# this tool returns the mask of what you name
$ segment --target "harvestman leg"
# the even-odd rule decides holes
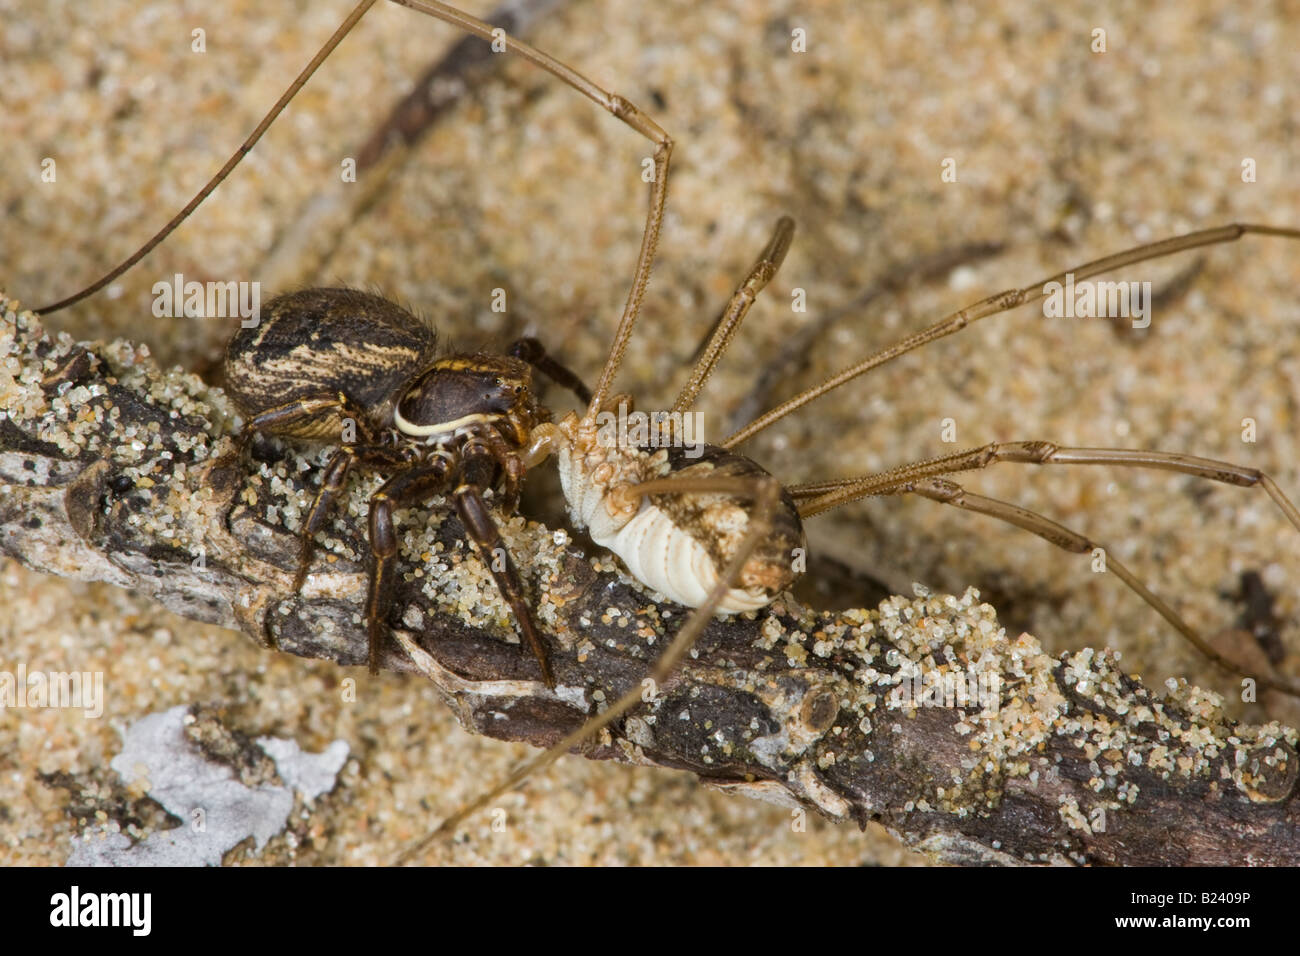
[[[1118,268],[1159,258],[1190,249],[1233,241],[1248,233],[1300,239],[1300,230],[1253,224],[1232,224],[1225,226],[1202,230],[1122,251],[1058,273],[1032,285],[995,294],[966,307],[930,326],[870,355],[814,387],[802,392],[765,413],[721,442],[721,447],[732,449],[801,407],[868,371],[929,343],[957,332],[976,321],[1046,298],[1045,285],[1054,282],[1064,283],[1068,273],[1077,282]]]
[[[809,517],[866,496],[885,493],[891,487],[920,479],[985,468],[999,462],[1039,464],[1100,464],[1168,470],[1244,487],[1261,485],[1296,529],[1300,529],[1300,512],[1268,475],[1257,469],[1191,455],[1145,450],[1060,446],[1048,441],[994,442],[977,448],[907,465],[880,474],[793,486],[788,490],[796,500],[805,499],[800,509],[801,517]]]
[[[504,43],[507,49],[563,81],[655,144],[654,161],[654,177],[650,185],[650,202],[632,285],[606,361],[589,404],[589,415],[594,415],[603,407],[630,340],[644,297],[658,243],[666,203],[668,171],[673,141],[658,124],[624,97],[608,92],[577,71],[547,54],[511,37],[481,20],[436,0],[393,0],[399,4],[440,19],[486,40]]]
[[[1300,513],[1269,476],[1257,470],[1188,455],[1113,449],[1064,448],[1048,443],[1023,442],[992,445],[899,468],[889,472],[863,478],[807,484],[790,489],[796,499],[805,499],[800,514],[806,517],[866,495],[899,493],[899,485],[957,471],[981,468],[997,460],[1040,463],[1115,464],[1169,469],[1238,485],[1261,485],[1296,528],[1300,528]],[[870,370],[929,343],[955,333],[975,321],[1046,297],[1045,286],[1052,282],[1063,282],[1069,272],[1078,280],[1189,249],[1233,241],[1248,233],[1300,239],[1300,230],[1252,224],[1233,224],[1199,231],[1123,251],[1065,271],[1036,284],[987,297],[898,342],[876,352],[824,382],[787,400],[722,441],[721,446],[730,450],[810,402]],[[1221,661],[1188,626],[1174,625],[1210,658]],[[1172,611],[1152,594],[1147,601],[1173,623]]]
[[[361,0],[259,123],[255,129],[220,169],[181,210],[141,247],[125,260],[95,282],[72,295],[34,311],[42,315],[53,313],[74,304],[95,293],[126,272],[169,236],[220,184],[236,167],[304,85],[373,4],[377,0]]]
[[[510,51],[565,82],[654,144],[654,178],[650,185],[650,203],[636,265],[635,275],[611,349],[589,407],[591,415],[598,412],[606,399],[629,342],[645,294],[663,220],[669,163],[674,141],[652,118],[622,96],[607,92],[578,71],[481,20],[436,0],[393,0],[399,4],[434,17],[492,43],[501,43]],[[71,296],[35,310],[42,315],[61,310],[97,292],[132,267],[163,241],[207,198],[236,167],[376,0],[361,0],[223,166],[180,211],[138,250],[101,278]]]
[[[782,263],[793,239],[795,224],[793,219],[784,215],[777,222],[774,232],[745,279],[737,288],[704,343],[686,384],[679,394],[671,410],[675,413],[685,412],[691,408],[725,350],[730,344],[760,292],[770,282]]]
[[[942,478],[926,478],[882,490],[879,494],[917,494],[945,504],[986,515],[1017,526],[1034,534],[1064,550],[1075,553],[1088,553],[1103,546],[1043,516],[1010,503],[968,492],[956,483]],[[1206,657],[1230,674],[1252,677],[1259,686],[1300,697],[1300,688],[1287,681],[1277,680],[1261,675],[1247,675],[1235,664],[1217,652],[1169,605],[1147,587],[1105,548],[1106,569],[1113,572],[1133,591],[1160,614]]]
[[[1261,485],[1290,522],[1300,530],[1300,512],[1268,475],[1254,468],[1189,455],[1143,450],[1067,447],[1044,441],[1028,442],[991,443],[982,447],[903,466],[876,475],[797,485],[788,490],[800,502],[800,517],[808,518],[865,496],[913,492],[940,476],[962,471],[977,470],[999,462],[1042,464],[1096,464],[1163,469],[1244,487]],[[1212,661],[1239,674],[1160,599],[1144,588],[1134,584],[1122,568],[1116,573]],[[1300,688],[1276,685],[1287,692],[1300,697]],[[967,500],[992,501],[978,496],[967,495]],[[997,518],[1006,516],[983,511]]]
[[[634,487],[633,492],[640,497],[671,493],[725,493],[752,495],[755,505],[750,516],[747,533],[713,589],[702,604],[691,613],[647,676],[658,686],[665,682],[676,666],[693,645],[738,577],[745,563],[766,535],[771,532],[773,517],[780,499],[781,485],[774,479],[745,479],[728,477],[676,479],[669,477],[643,483]],[[643,700],[643,685],[638,682],[604,711],[586,722],[555,745],[521,765],[499,784],[481,795],[446,819],[433,831],[404,851],[395,862],[400,865],[412,860],[440,836],[451,831],[475,812],[568,752],[592,735],[617,720]]]

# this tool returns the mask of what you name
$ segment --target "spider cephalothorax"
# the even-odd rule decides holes
[[[523,448],[536,425],[551,418],[533,396],[531,368],[524,362],[511,357],[484,353],[449,355],[438,359],[411,384],[393,410],[393,425],[403,436],[434,443],[474,430],[491,429],[516,448]]]

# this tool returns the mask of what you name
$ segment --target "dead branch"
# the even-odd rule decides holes
[[[1160,698],[1103,651],[1048,657],[1030,635],[1007,636],[989,607],[968,595],[888,599],[874,612],[819,613],[785,599],[760,616],[712,622],[689,663],[611,735],[588,745],[584,756],[690,770],[710,785],[855,822],[878,821],[909,844],[951,863],[1067,862],[1117,864],[1300,864],[1297,734],[1277,723],[1247,727],[1224,718],[1216,695],[1183,685]],[[178,370],[160,371],[144,349],[125,342],[79,345],[45,335],[35,317],[0,297],[0,549],[38,571],[138,589],[183,616],[238,629],[262,645],[351,667],[364,663],[365,501],[375,482],[363,477],[323,538],[313,575],[301,594],[290,593],[297,530],[326,453],[261,442],[243,466],[228,456],[236,416],[221,392]],[[554,694],[541,684],[485,569],[468,550],[456,517],[437,502],[399,515],[406,533],[394,621],[402,624],[384,666],[428,675],[467,729],[545,747],[579,724],[593,708],[639,682],[686,612],[654,601],[605,556],[587,557],[564,533],[516,518],[503,522],[508,543],[533,591],[560,687]]]

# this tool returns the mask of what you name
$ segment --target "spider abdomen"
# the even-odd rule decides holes
[[[249,418],[301,400],[342,393],[380,428],[391,425],[393,403],[408,383],[434,360],[437,340],[432,328],[403,308],[378,296],[352,289],[308,289],[277,296],[263,308],[257,326],[240,329],[228,344],[225,363],[226,388],[241,411]],[[266,430],[296,438],[322,438],[338,434],[340,414],[332,412]]]

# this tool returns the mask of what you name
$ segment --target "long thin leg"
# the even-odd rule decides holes
[[[435,0],[393,0],[399,4],[434,17],[493,43],[503,43],[506,49],[542,68],[584,95],[655,144],[655,177],[650,190],[650,205],[633,282],[615,339],[595,394],[596,411],[605,398],[626,349],[646,289],[661,226],[666,195],[668,166],[673,144],[671,138],[653,120],[624,97],[607,92],[579,72],[481,20]],[[132,267],[176,229],[217,187],[231,173],[339,43],[377,0],[361,0],[233,155],[183,209],[137,251],[103,277],[74,294],[35,311],[42,315],[57,311],[94,294]]]
[[[710,334],[707,342],[687,381],[670,411],[680,413],[691,408],[722,355],[731,342],[761,290],[768,284],[781,265],[792,241],[795,227],[793,219],[784,215],[778,220],[771,238],[759,256],[746,278],[737,288]]]
[[[976,321],[1047,297],[1045,287],[1050,283],[1064,283],[1070,273],[1076,282],[1122,267],[1166,256],[1189,249],[1232,241],[1248,233],[1300,239],[1300,229],[1294,229],[1251,224],[1232,224],[1190,233],[1123,251],[1056,274],[1024,288],[1008,290],[986,298],[955,312],[935,324],[874,353],[816,386],[797,395],[765,413],[721,442],[721,447],[731,449],[808,403],[872,369],[931,342],[957,332]]]
[[[371,498],[369,509],[369,530],[372,558],[366,612],[368,639],[368,667],[371,675],[377,674],[381,649],[386,632],[388,612],[391,608],[395,578],[395,559],[398,552],[398,542],[392,516],[393,510],[440,493],[446,486],[450,465],[446,458],[437,457],[424,464],[397,475],[387,481]]]
[[[1010,503],[968,492],[956,483],[943,478],[926,478],[890,489],[887,494],[917,494],[945,504],[986,515],[1017,526],[1034,534],[1064,550],[1075,553],[1089,553],[1103,546],[1082,535],[1041,515]],[[1106,570],[1112,572],[1177,630],[1206,657],[1228,673],[1253,678],[1260,687],[1277,690],[1300,698],[1300,687],[1289,682],[1260,675],[1247,675],[1235,664],[1219,653],[1168,604],[1145,585],[1107,549],[1103,548]]]
[[[590,99],[655,144],[653,180],[650,184],[650,202],[636,266],[635,276],[606,362],[589,405],[589,414],[593,415],[603,407],[625,352],[641,307],[658,243],[666,199],[668,171],[673,141],[659,125],[624,97],[608,92],[577,71],[550,56],[472,16],[435,0],[393,0],[398,3],[437,18],[491,42],[502,42],[507,49],[550,73]]]
[[[516,341],[509,346],[508,354],[529,364],[562,387],[572,391],[582,404],[589,405],[593,395],[579,376],[548,353],[542,343],[537,338],[527,337]]]
[[[792,486],[788,491],[797,500],[803,500],[799,516],[807,518],[866,496],[887,493],[889,489],[919,479],[984,468],[999,462],[1042,464],[1094,464],[1163,469],[1244,487],[1261,485],[1295,527],[1300,530],[1300,512],[1268,475],[1257,469],[1196,456],[1158,451],[1060,446],[1048,441],[992,443],[976,448],[912,464],[874,475]]]
[[[254,130],[222,167],[187,204],[184,208],[138,250],[104,276],[72,295],[34,311],[43,315],[58,311],[76,303],[100,290],[131,268],[171,234],[220,184],[252,149],[269,127],[335,48],[377,0],[362,0],[358,4],[260,122]]]
[[[463,484],[454,490],[455,505],[468,534],[480,557],[489,568],[500,592],[512,609],[519,628],[529,645],[541,668],[542,679],[548,688],[554,689],[555,683],[545,646],[533,620],[532,613],[525,597],[520,576],[482,497],[481,489],[477,485]]]
[[[754,496],[755,506],[750,515],[748,530],[716,584],[703,603],[691,613],[649,674],[656,685],[662,685],[698,638],[751,555],[772,528],[772,522],[780,496],[780,484],[769,477],[748,482],[745,489]],[[603,712],[589,720],[554,746],[521,765],[503,781],[447,818],[433,831],[403,852],[395,862],[400,865],[412,860],[441,835],[452,832],[459,824],[500,795],[512,789],[537,771],[547,766],[595,733],[614,722],[643,700],[643,686],[638,682]],[[672,479],[661,479],[646,487],[642,494],[661,494]],[[734,492],[737,488],[736,478],[723,478],[716,489]],[[696,489],[701,480],[692,480],[692,490]]]

